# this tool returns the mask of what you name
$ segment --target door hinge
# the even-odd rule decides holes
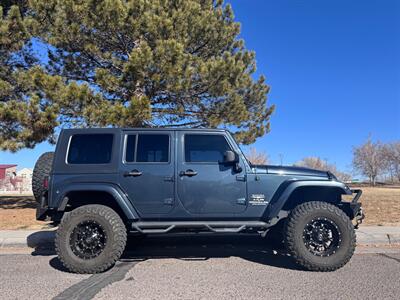
[[[246,204],[246,198],[238,198],[237,200],[237,204],[244,205]]]
[[[172,176],[164,176],[164,181],[169,182],[173,182],[174,181],[174,177]]]
[[[174,202],[173,198],[167,198],[165,199],[164,200],[164,204],[167,205],[173,205]]]
[[[246,181],[246,176],[244,175],[237,175],[236,178],[237,181]]]

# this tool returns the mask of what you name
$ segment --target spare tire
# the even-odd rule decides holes
[[[50,176],[49,175],[51,171],[53,162],[54,152],[47,152],[43,154],[42,154],[37,161],[34,167],[32,178],[32,190],[35,198],[37,202],[41,202],[40,201],[41,196],[45,189],[43,185],[43,182],[46,176]]]

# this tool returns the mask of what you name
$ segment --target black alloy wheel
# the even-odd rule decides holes
[[[303,240],[305,245],[309,251],[313,254],[318,256],[325,257],[332,255],[337,251],[340,246],[341,242],[341,233],[338,226],[331,220],[326,218],[318,218],[307,223],[303,232]]]
[[[73,253],[78,257],[82,259],[92,259],[100,255],[104,249],[106,245],[107,241],[107,236],[103,228],[100,224],[93,220],[88,220],[79,223],[74,229],[71,234],[70,239],[70,246]]]

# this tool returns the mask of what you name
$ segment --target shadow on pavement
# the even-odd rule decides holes
[[[258,235],[202,235],[191,235],[150,237],[140,240],[130,239],[126,251],[120,260],[137,260],[156,259],[171,258],[191,261],[192,260],[202,261],[211,258],[218,258],[237,257],[257,263],[276,267],[299,270],[300,269],[285,252],[281,244],[271,241]]]
[[[37,203],[33,197],[31,196],[23,196],[18,195],[14,196],[0,196],[0,208],[3,209],[16,209],[35,208],[36,210],[37,204]]]
[[[35,248],[32,254],[33,256],[36,251],[41,251],[54,252],[54,248],[55,230],[41,230],[43,231],[38,231],[33,233],[28,236],[27,237],[27,246],[31,248]]]
[[[49,265],[53,268],[59,271],[64,272],[70,273],[68,269],[64,267],[64,266],[58,258],[59,257],[54,257],[49,261]]]
[[[281,244],[272,242],[266,238],[263,238],[258,235],[222,235],[210,234],[182,235],[167,235],[146,237],[138,236],[131,236],[129,237],[126,249],[120,261],[144,261],[150,259],[163,259],[170,258],[191,261],[205,261],[211,258],[217,258],[238,257],[253,262],[265,265],[296,270],[301,270],[285,252]],[[36,244],[32,253],[34,256],[38,255],[42,256],[55,255],[54,244],[47,243],[46,245]],[[50,265],[54,268],[61,271],[67,271],[56,256],[50,260]],[[31,235],[28,239],[35,240],[33,235],[40,234],[54,235],[54,231],[49,232],[39,232]]]

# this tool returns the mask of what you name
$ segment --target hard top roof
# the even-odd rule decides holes
[[[121,131],[133,130],[142,131],[208,131],[223,132],[227,132],[227,130],[225,129],[211,128],[173,128],[175,127],[167,128],[160,128],[156,127],[148,128],[140,128],[134,127],[136,128],[81,128],[63,129],[63,131],[102,131],[106,132],[106,131],[110,132]]]

